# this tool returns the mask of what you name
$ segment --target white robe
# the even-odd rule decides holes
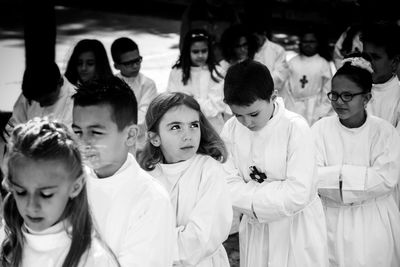
[[[239,234],[240,240],[240,261],[241,267],[277,267],[310,266],[321,267],[328,266],[326,227],[322,204],[317,194],[317,177],[314,144],[310,128],[301,116],[285,109],[282,99],[278,98],[275,102],[275,109],[273,117],[262,130],[252,132],[235,118],[231,118],[225,125],[221,135],[227,145],[230,155],[227,164],[233,163],[238,170],[241,177],[232,176],[229,183],[234,208],[244,214],[240,224]],[[262,183],[254,182],[249,176],[249,166],[255,166],[269,178]]]
[[[8,141],[8,139],[12,132],[15,126],[21,123],[24,123],[36,117],[42,117],[46,116],[64,123],[70,128],[72,124],[72,119],[73,99],[71,98],[76,92],[75,87],[69,82],[67,78],[63,77],[64,83],[60,90],[60,94],[58,99],[53,105],[45,107],[41,107],[39,103],[35,101],[31,101],[31,103],[24,97],[22,93],[21,93],[13,107],[13,111],[12,115],[7,124],[4,131],[4,135]]]
[[[173,68],[170,73],[167,89],[168,92],[182,92],[193,96],[199,103],[202,111],[207,118],[218,132],[222,129],[224,122],[224,113],[231,114],[230,108],[223,102],[224,96],[223,92],[224,80],[216,74],[213,76],[220,80],[219,82],[215,82],[212,78],[207,66],[201,67],[191,67],[190,78],[185,86],[182,81],[182,69]],[[223,75],[223,70],[219,68],[219,73]]]
[[[331,104],[326,94],[331,91],[331,80],[332,76],[329,63],[323,58],[317,54],[316,55],[309,57],[301,55],[297,55],[288,62],[290,73],[289,78],[285,84],[282,96],[285,102],[285,107],[289,110],[297,113],[303,116],[307,121],[311,125],[320,118],[325,116],[332,112]]]
[[[262,47],[258,50],[254,56],[254,60],[259,62],[267,66],[270,72],[274,82],[274,86],[276,90],[280,91],[284,83],[289,75],[288,65],[287,65],[285,49],[281,46],[267,39],[266,39]]]
[[[324,118],[314,124],[313,131],[316,138],[317,147],[318,175],[320,180],[319,192],[323,201],[327,223],[330,266],[347,267],[396,267],[400,266],[400,215],[392,195],[393,189],[398,181],[400,169],[400,139],[393,126],[380,118],[368,115],[366,122],[361,127],[351,129],[343,126],[336,115]],[[339,183],[340,178],[342,182],[341,189]]]
[[[137,101],[137,124],[139,127],[139,133],[137,138],[135,150],[137,149],[140,150],[144,147],[146,139],[146,135],[145,116],[148,108],[151,102],[158,94],[156,86],[154,81],[141,73],[140,73],[135,77],[126,77],[119,73],[115,75],[120,78],[126,82],[130,86],[134,93]]]
[[[86,169],[89,174],[87,185],[89,202],[100,234],[116,255],[122,267],[171,266],[174,241],[174,225],[175,221],[168,195],[164,188],[140,167],[132,155],[128,153],[128,158],[121,168],[111,177],[99,179],[92,170]]]
[[[61,222],[41,232],[33,232],[23,225],[21,230],[24,238],[24,243],[22,256],[21,267],[42,267],[46,266],[57,267],[62,267],[63,264],[71,245],[71,239],[64,227],[63,222]],[[90,249],[81,256],[79,267],[117,267],[117,261],[113,258],[112,253],[106,249],[105,245],[101,243],[98,239],[93,237]]]
[[[232,205],[227,184],[225,178],[230,174],[224,171],[223,165],[209,156],[197,154],[191,158],[191,159],[173,164],[158,164],[155,169],[149,173],[162,183],[170,194],[172,204],[174,208],[176,216],[176,223],[175,234],[177,251],[175,254],[174,266],[219,267],[228,267],[229,263],[227,255],[222,243],[227,239],[231,225],[232,215]]]

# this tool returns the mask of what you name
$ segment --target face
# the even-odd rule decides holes
[[[159,128],[159,132],[151,141],[154,146],[159,146],[164,156],[166,163],[174,163],[187,160],[196,154],[199,147],[201,135],[200,130],[200,121],[198,112],[183,105],[181,106],[175,107],[166,112],[160,121]]]
[[[56,90],[50,93],[34,99],[32,99],[39,103],[41,107],[45,107],[50,106],[56,103],[59,98],[60,95],[61,85],[59,86],[57,86]]]
[[[317,52],[318,43],[315,35],[311,33],[308,33],[303,36],[303,37],[300,44],[300,49],[303,55],[304,54],[306,56],[312,56],[316,54]]]
[[[115,62],[115,67],[119,70],[120,70],[122,75],[126,77],[136,77],[138,74],[140,70],[141,66],[142,58],[140,55],[138,50],[133,50],[135,51],[130,51],[122,54],[120,57],[120,62],[116,63]]]
[[[76,197],[82,189],[83,185],[82,178],[75,179],[67,169],[60,161],[54,160],[35,160],[24,157],[16,160],[16,164],[11,176],[10,183],[11,191],[15,199],[17,206],[19,212],[27,226],[33,230],[38,231],[44,230],[59,222],[61,218],[69,199]]]
[[[261,129],[266,125],[270,118],[273,113],[274,107],[273,101],[269,101],[260,99],[258,99],[251,104],[247,106],[230,105],[231,110],[238,120],[239,122],[252,131],[257,131]]]
[[[190,55],[191,61],[193,66],[203,66],[205,65],[208,58],[208,53],[209,53],[208,49],[207,44],[205,41],[201,41],[199,42],[194,42],[191,46],[190,51]]]
[[[240,38],[234,48],[234,50],[235,56],[237,61],[242,61],[248,58],[248,46],[247,39],[244,37],[240,37]]]
[[[397,68],[397,61],[394,59],[390,59],[384,48],[385,47],[377,46],[366,41],[363,45],[363,52],[367,53],[371,58],[372,67],[374,71],[372,74],[373,82],[377,84],[384,83],[390,79]]]
[[[78,58],[78,60],[77,71],[81,82],[86,82],[95,78],[96,74],[96,63],[95,56],[93,52],[85,52],[81,54],[80,54]]]
[[[371,94],[362,94],[360,95],[353,96],[352,100],[348,102],[344,102],[340,97],[337,101],[331,101],[332,106],[344,126],[348,127],[356,127],[361,126],[364,121],[366,116],[364,107],[369,100]],[[336,93],[341,94],[345,92],[352,94],[361,93],[363,90],[355,83],[344,76],[340,75],[333,78],[332,83],[332,87],[331,91]]]
[[[135,131],[132,137],[131,130],[136,131],[135,126],[127,127],[119,132],[116,122],[112,118],[112,110],[111,106],[107,104],[88,106],[74,106],[73,111],[73,123],[72,127],[82,144],[81,151],[86,164],[93,168],[99,178],[109,177],[115,173],[123,164],[126,160],[129,148],[129,145],[133,145],[131,138],[136,138]]]

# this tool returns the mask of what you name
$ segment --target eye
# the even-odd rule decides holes
[[[48,193],[42,192],[41,191],[40,196],[45,199],[51,198],[54,194],[52,193]]]
[[[82,131],[77,129],[73,129],[74,133],[79,137],[82,135]]]
[[[197,121],[196,123],[192,123],[191,126],[193,128],[199,128],[200,126],[200,125]]]
[[[173,125],[169,128],[172,130],[176,130],[180,129],[180,126],[176,124],[177,125]]]
[[[256,113],[250,114],[251,117],[256,117],[260,114],[258,112]]]
[[[97,131],[92,131],[92,134],[95,135],[103,135],[104,133]]]

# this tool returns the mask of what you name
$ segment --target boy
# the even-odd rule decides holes
[[[43,68],[27,68],[24,73],[22,84],[22,93],[17,100],[14,106],[12,115],[7,124],[4,131],[4,137],[7,140],[15,126],[20,123],[24,123],[35,117],[40,117],[49,116],[53,119],[56,119],[70,127],[72,122],[72,115],[73,101],[71,97],[75,92],[74,87],[69,83],[67,79],[61,76],[59,69],[56,63],[53,62]],[[44,78],[44,73],[46,74]]]
[[[399,64],[400,50],[400,33],[399,26],[385,22],[368,24],[363,30],[361,36],[363,44],[363,51],[370,56],[373,70],[372,76],[373,84],[371,92],[372,97],[367,106],[367,111],[371,114],[389,121],[396,129],[400,134],[400,87],[399,80],[396,73]],[[398,184],[393,194],[396,200],[396,204],[400,207],[400,188]]]
[[[150,103],[157,94],[156,86],[153,80],[147,77],[140,72],[142,57],[140,55],[138,46],[132,39],[125,37],[121,37],[114,41],[111,46],[111,53],[114,63],[115,68],[120,71],[116,76],[122,79],[130,86],[134,93],[138,104],[138,117],[139,135],[136,149],[139,150],[143,148],[145,139],[145,114]]]
[[[233,164],[240,174],[229,181],[234,210],[243,213],[239,232],[240,248],[240,261],[242,267],[291,266],[328,266],[326,227],[321,201],[317,194],[317,178],[314,145],[310,128],[301,116],[285,109],[282,99],[276,97],[272,78],[267,67],[255,61],[247,60],[231,67],[226,74],[224,89],[225,101],[230,107],[234,115],[225,125],[221,133],[230,154],[227,166]]]
[[[100,234],[116,255],[122,267],[141,266],[172,266],[172,256],[174,219],[168,193],[145,172],[141,169],[133,156],[129,153],[130,147],[134,145],[138,130],[137,124],[137,104],[133,93],[129,86],[119,78],[114,77],[107,80],[99,82],[94,81],[80,86],[74,97],[73,120],[72,128],[83,143],[82,156],[91,169],[88,168],[88,197]]]

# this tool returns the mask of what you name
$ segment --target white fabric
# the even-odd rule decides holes
[[[39,103],[35,101],[31,101],[31,103],[24,97],[22,93],[21,93],[13,107],[13,111],[12,115],[5,128],[5,136],[7,140],[15,126],[21,123],[24,123],[35,117],[41,117],[48,116],[59,121],[64,123],[70,128],[72,124],[72,117],[73,101],[71,97],[76,92],[74,86],[70,83],[66,77],[63,77],[64,83],[60,90],[59,98],[53,105],[46,107],[41,107]]]
[[[234,208],[244,214],[239,228],[240,244],[240,261],[241,267],[263,267],[328,266],[326,226],[321,202],[317,195],[317,177],[314,144],[310,128],[301,116],[285,109],[282,98],[278,98],[275,102],[275,109],[274,114],[263,129],[255,132],[251,131],[240,123],[236,118],[231,118],[225,125],[221,135],[226,143],[230,154],[226,167],[231,168],[229,164],[233,163],[238,170],[241,177],[232,176],[229,183]],[[266,174],[267,180],[262,183],[254,182],[249,176],[249,166],[256,166],[258,170]]]
[[[207,66],[201,67],[191,67],[190,78],[185,86],[182,81],[182,69],[174,68],[171,70],[167,87],[167,92],[182,92],[193,96],[199,103],[202,111],[207,118],[219,133],[222,128],[224,123],[223,114],[231,114],[230,108],[223,102],[224,95],[223,92],[224,80],[216,74],[213,76],[220,80],[219,82],[215,82],[212,78]],[[223,70],[218,68],[220,74],[223,75]]]
[[[279,91],[281,90],[284,83],[289,75],[288,65],[287,65],[285,49],[281,46],[267,39],[266,39],[262,47],[258,50],[254,56],[254,60],[264,64],[264,65],[268,67],[274,82],[274,87]]]
[[[288,79],[284,86],[284,89],[282,93],[285,103],[285,107],[289,110],[297,113],[303,116],[307,121],[311,125],[320,118],[323,117],[332,112],[331,104],[326,94],[331,91],[331,80],[332,76],[329,63],[323,58],[317,54],[316,55],[309,57],[302,55],[297,55],[288,62],[290,74]]]
[[[343,58],[344,60],[344,56],[341,51],[342,49],[343,42],[347,35],[347,33],[350,29],[350,27],[346,29],[346,31],[341,34],[339,38],[335,44],[333,54],[333,59],[336,69],[338,69],[343,65],[342,62]],[[360,38],[361,36],[361,30],[354,35],[352,42],[352,46],[351,51],[354,52],[362,52],[363,48],[363,44]]]
[[[330,266],[347,267],[373,267],[380,266],[391,267],[400,266],[400,214],[396,206],[392,193],[394,188],[398,181],[400,170],[400,138],[392,125],[380,118],[368,115],[366,122],[359,128],[350,129],[343,126],[336,115],[324,118],[314,124],[313,129],[317,145],[317,151],[318,172],[320,181],[319,192],[323,201],[327,222]],[[342,187],[338,184],[342,179]]]
[[[151,266],[158,266],[163,267],[172,265],[172,256],[174,240],[174,217],[168,195],[164,188],[140,167],[132,155],[128,153],[128,158],[121,168],[111,177],[99,179],[92,170],[86,169],[89,174],[87,185],[89,202],[101,236],[107,243],[116,255],[122,267],[129,267],[138,266],[142,267]]]
[[[174,262],[174,266],[220,267],[229,266],[228,258],[222,243],[227,239],[231,225],[232,215],[232,205],[226,180],[229,173],[225,172],[223,165],[209,156],[197,154],[189,160],[172,164],[158,164],[155,170],[150,172],[154,177],[162,183],[170,194],[172,204],[174,208],[176,216],[176,239],[177,251]]]
[[[24,239],[23,253],[22,256],[21,267],[42,267],[46,266],[57,267],[61,267],[63,264],[71,245],[71,239],[66,230],[62,222],[61,222],[41,232],[34,232],[30,230],[25,226],[22,226],[22,232]],[[79,265],[81,267],[114,267],[118,266],[116,261],[111,254],[97,238],[93,238],[90,249],[82,255]]]

